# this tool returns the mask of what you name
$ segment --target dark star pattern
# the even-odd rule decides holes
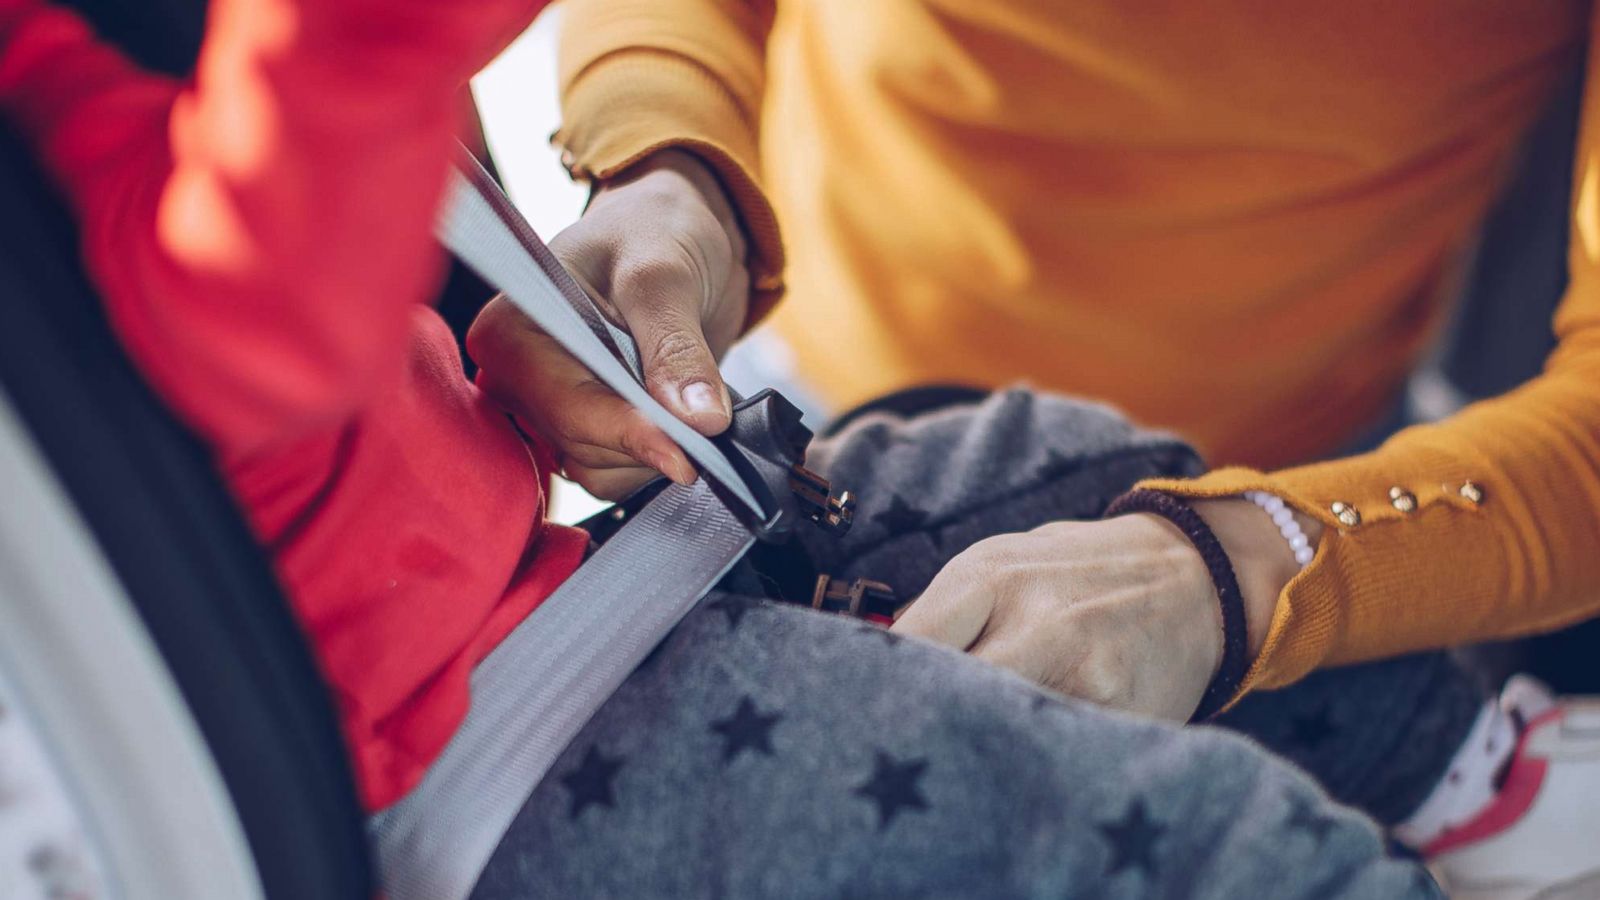
[[[1337,822],[1331,817],[1320,811],[1314,802],[1302,795],[1293,795],[1290,800],[1290,812],[1284,823],[1286,828],[1302,832],[1310,836],[1314,842],[1320,845],[1330,831],[1337,827]]]
[[[730,717],[712,722],[711,730],[722,736],[724,741],[722,758],[724,763],[730,763],[747,749],[768,756],[774,755],[771,741],[773,726],[784,717],[779,713],[762,714],[750,696],[746,695],[740,701],[736,710]]]
[[[899,495],[891,497],[890,506],[875,519],[888,535],[893,536],[923,531],[927,531],[937,545],[938,541],[937,534],[928,528],[929,513],[912,505]]]
[[[1045,480],[1055,480],[1078,471],[1083,467],[1085,460],[1083,456],[1074,454],[1068,454],[1056,449],[1052,449],[1047,452],[1046,460],[1039,470],[1039,477]]]
[[[857,438],[880,454],[886,452],[901,443],[913,443],[912,439],[902,431],[894,428],[880,426],[865,428],[858,434]]]
[[[623,757],[608,757],[596,744],[589,748],[580,766],[560,779],[571,794],[569,817],[575,820],[588,806],[595,805],[611,808],[615,807],[613,780],[625,762]]]
[[[730,633],[737,630],[745,613],[749,611],[753,604],[745,600],[737,599],[732,596],[724,596],[709,604],[709,608],[720,611],[727,617]]]
[[[855,789],[854,794],[874,801],[878,810],[880,831],[887,829],[896,815],[903,810],[926,810],[929,806],[918,785],[928,766],[926,758],[898,761],[888,753],[877,750],[873,777]]]
[[[896,646],[903,640],[902,636],[891,631],[888,627],[871,624],[863,624],[857,628],[860,633],[874,636],[880,638],[889,646]]]
[[[1154,857],[1155,845],[1162,837],[1166,827],[1150,819],[1142,800],[1133,800],[1120,821],[1100,823],[1098,827],[1111,850],[1111,857],[1106,870],[1107,877],[1111,877],[1127,869],[1133,868],[1141,870],[1148,875],[1154,875],[1156,867]]]
[[[1310,750],[1315,749],[1328,739],[1336,730],[1327,707],[1322,707],[1309,714],[1292,717],[1290,723],[1290,739],[1298,747]]]

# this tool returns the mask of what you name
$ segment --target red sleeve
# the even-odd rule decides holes
[[[0,110],[32,143],[79,214],[85,260],[102,293],[113,325],[144,374],[172,406],[227,457],[249,454],[339,422],[402,363],[411,305],[427,300],[443,264],[430,233],[457,118],[456,94],[469,75],[530,21],[541,2],[401,0],[213,0],[194,82],[183,84],[144,72],[101,44],[78,18],[39,0],[0,0]]]

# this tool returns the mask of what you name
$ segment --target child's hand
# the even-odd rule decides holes
[[[716,360],[737,337],[746,320],[749,296],[745,241],[734,212],[713,175],[697,158],[680,150],[659,151],[599,191],[582,218],[552,241],[552,252],[610,304],[606,312],[630,330],[639,347],[647,388],[657,400],[703,434],[714,435],[728,428],[731,418],[730,402]],[[660,472],[681,483],[691,483],[697,475],[684,453],[664,434],[594,376],[508,302],[498,297],[484,309],[468,334],[466,347],[480,368],[478,385],[556,450],[565,474],[600,498],[619,499]]]

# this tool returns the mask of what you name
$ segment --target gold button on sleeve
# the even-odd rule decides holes
[[[1415,495],[1399,486],[1394,486],[1389,489],[1388,496],[1393,507],[1403,513],[1409,513],[1417,508],[1417,499]]]
[[[1354,527],[1360,524],[1361,517],[1357,509],[1342,501],[1335,501],[1330,506],[1330,510],[1340,523],[1348,527]]]

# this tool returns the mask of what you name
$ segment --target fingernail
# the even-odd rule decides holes
[[[681,394],[686,409],[692,414],[715,413],[722,411],[723,405],[716,392],[707,382],[694,382],[683,388]]]

